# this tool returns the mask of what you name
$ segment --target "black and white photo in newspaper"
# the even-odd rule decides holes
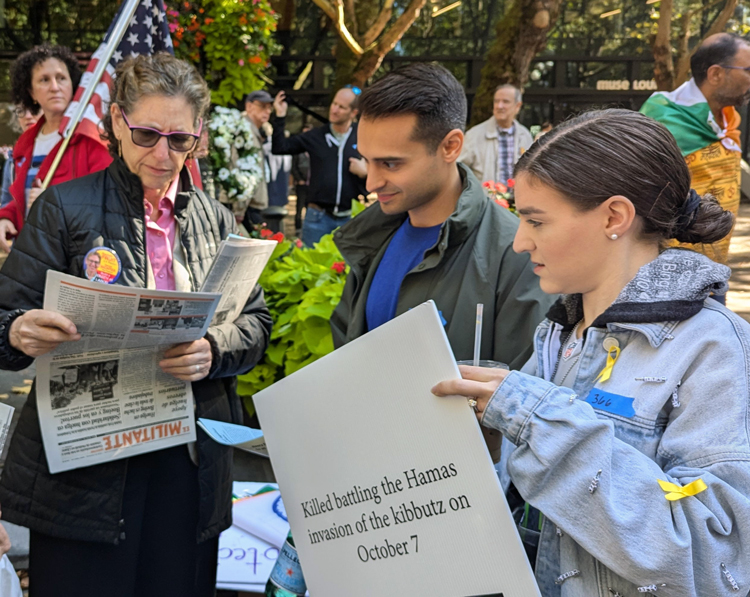
[[[164,373],[158,365],[164,352],[172,345],[195,340],[204,336],[220,299],[219,294],[162,291],[101,284],[51,271],[47,275],[44,308],[61,313],[74,322],[82,336],[79,341],[64,343],[54,351],[37,359],[37,405],[44,444],[50,472],[55,473],[195,441],[194,405],[191,384]]]

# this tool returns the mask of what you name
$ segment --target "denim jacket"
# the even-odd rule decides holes
[[[548,358],[552,326],[562,326],[564,336],[582,316],[581,295],[564,296],[535,331],[535,353],[521,372],[511,372],[495,392],[483,416],[482,425],[500,430],[515,447],[507,459],[507,473],[525,500],[544,514],[535,571],[543,597],[626,597],[647,594],[663,597],[747,595],[750,590],[750,428],[749,407],[750,325],[707,295],[724,292],[730,269],[688,250],[669,249],[639,271],[613,304],[588,328],[573,389],[551,384],[556,358]],[[707,488],[671,502],[657,480],[685,487],[700,478]],[[621,351],[606,381],[596,380],[607,364],[608,350],[614,343]]]

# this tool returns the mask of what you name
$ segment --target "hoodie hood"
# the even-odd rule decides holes
[[[593,327],[604,327],[610,323],[651,323],[663,321],[682,321],[691,317],[700,311],[706,298],[711,294],[721,295],[726,292],[731,271],[729,267],[714,262],[703,255],[687,249],[673,248],[664,251],[653,261],[641,267],[636,275],[623,289],[615,301],[593,323]],[[547,316],[550,320],[567,328],[571,327],[583,317],[582,298],[580,294],[562,296],[552,307]]]

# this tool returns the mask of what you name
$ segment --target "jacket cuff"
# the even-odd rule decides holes
[[[570,401],[570,397],[577,397],[572,389],[559,387],[540,378],[512,370],[493,394],[484,412],[481,422],[483,426],[499,430],[513,444],[518,445],[527,422],[542,404],[549,400],[565,400]]]
[[[19,370],[30,366],[33,362],[33,358],[18,350],[11,346],[9,336],[10,328],[14,320],[27,311],[23,309],[17,309],[4,313],[0,318],[0,362],[1,368],[9,370]]]
[[[211,366],[210,367],[209,372],[206,378],[213,378],[218,368],[221,356],[216,340],[213,337],[210,332],[210,327],[204,338],[209,342],[212,356]]]

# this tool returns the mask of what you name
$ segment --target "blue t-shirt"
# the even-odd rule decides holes
[[[366,309],[367,331],[374,329],[395,317],[401,284],[405,276],[424,259],[424,252],[436,245],[442,225],[424,228],[419,228],[412,226],[408,217],[397,231],[387,248],[374,276],[367,298]]]

